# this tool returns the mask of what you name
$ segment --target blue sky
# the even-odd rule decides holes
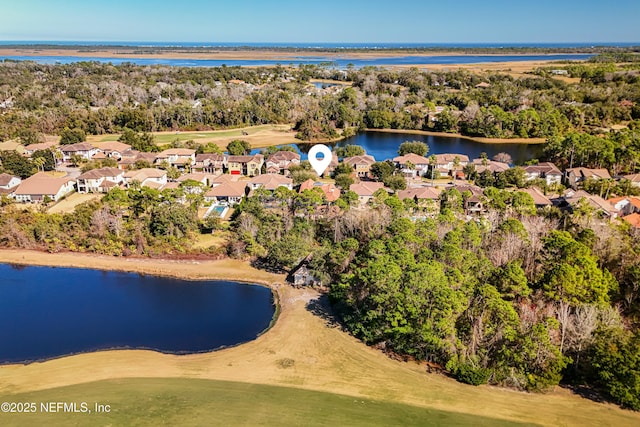
[[[154,0],[113,0],[107,1],[85,0],[6,0],[0,7],[0,40],[51,40],[197,42],[351,42],[476,43],[489,42],[508,43],[545,42],[640,42],[640,0],[595,1],[591,0],[484,1],[462,0],[451,1],[405,0],[384,1],[376,0],[327,0],[314,2],[285,0],[252,1],[248,0]]]

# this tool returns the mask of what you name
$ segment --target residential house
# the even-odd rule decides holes
[[[207,173],[199,172],[193,172],[191,173],[183,174],[176,180],[180,183],[191,180],[198,182],[208,187],[212,186],[212,184],[217,177],[218,176]]]
[[[47,198],[54,202],[59,200],[74,190],[75,179],[69,177],[57,178],[45,173],[40,172],[22,181],[15,190],[14,197],[18,202],[42,202]]]
[[[359,201],[361,206],[365,205],[372,200],[375,192],[379,190],[384,188],[384,184],[380,182],[359,182],[361,183],[351,184],[349,190],[355,192],[358,196]]]
[[[374,157],[369,155],[361,155],[359,156],[349,157],[343,159],[343,162],[351,166],[355,171],[358,177],[363,178],[370,178],[370,168],[376,161]]]
[[[630,175],[626,175],[622,177],[630,181],[632,186],[636,187],[640,187],[640,174],[632,174]]]
[[[113,188],[118,186],[124,182],[124,171],[117,168],[105,167],[106,168],[95,169],[85,172],[76,178],[77,191],[80,193],[105,193]]]
[[[113,158],[117,160],[122,159],[123,155],[131,150],[131,146],[127,144],[117,141],[111,141],[98,144],[98,149],[104,154],[105,158]],[[94,159],[96,158],[94,155]]]
[[[118,169],[126,170],[139,161],[145,161],[151,165],[155,162],[156,158],[156,153],[141,152],[134,150],[127,150],[122,153],[122,156],[118,162]]]
[[[0,173],[0,194],[4,191],[13,189],[21,183],[21,178],[5,173]]]
[[[545,208],[553,205],[550,199],[541,191],[536,187],[532,187],[519,190],[528,194],[532,197],[535,207],[539,209]]]
[[[494,175],[507,170],[510,168],[509,164],[488,159],[476,158],[472,162],[475,167],[476,172],[479,174],[487,170],[491,171]]]
[[[227,167],[230,174],[235,175],[256,176],[261,174],[261,169],[264,163],[264,156],[261,154],[254,154],[256,155],[239,156],[229,155],[227,161]]]
[[[309,262],[308,258],[303,261],[288,274],[287,281],[296,286],[312,286],[316,284],[319,284],[319,280],[314,276],[309,268]]]
[[[149,168],[144,168],[142,169],[129,171],[124,174],[124,179],[129,187],[134,182],[138,182],[142,186],[146,186],[151,188],[160,189],[164,187],[167,183],[167,172],[161,169]]]
[[[523,168],[525,172],[527,181],[530,181],[536,179],[543,179],[546,181],[547,185],[560,184],[562,180],[562,173],[555,164],[548,162],[544,162],[534,165],[530,165]]]
[[[588,179],[592,179],[596,180],[603,179],[611,179],[611,175],[609,173],[607,169],[594,169],[579,167],[577,168],[571,168],[566,170],[566,176],[567,184],[572,188],[576,189],[579,183],[583,182]]]
[[[636,228],[640,228],[640,214],[638,213],[634,213],[623,217],[622,219],[627,222],[633,227]]]
[[[194,168],[195,170],[207,173],[220,174],[224,173],[227,166],[227,158],[224,154],[212,153],[204,153],[202,154],[197,154],[195,157],[195,161]]]
[[[340,196],[340,191],[335,185],[331,183],[327,184],[319,182],[309,179],[301,184],[299,190],[299,194],[308,189],[319,188],[324,194],[327,202],[333,202],[337,200]]]
[[[206,192],[204,196],[205,201],[221,204],[225,203],[228,204],[239,204],[245,196],[247,191],[246,182],[230,181],[217,185]]]
[[[611,204],[619,211],[620,215],[624,216],[629,215],[635,213],[640,213],[640,197],[630,196],[628,197],[621,197],[611,198],[606,201]]]
[[[427,172],[429,165],[429,159],[423,156],[420,156],[414,153],[410,153],[405,155],[393,158],[393,162],[400,168],[404,176],[409,176],[413,177],[418,176],[423,176]],[[413,168],[408,166],[413,165]]]
[[[195,150],[184,148],[174,148],[172,149],[168,149],[156,154],[155,160],[155,164],[160,164],[166,161],[171,166],[181,170],[190,169],[195,163]]]
[[[436,188],[432,187],[414,187],[403,190],[398,192],[398,197],[400,200],[411,199],[419,206],[423,206],[427,204],[435,202],[439,200],[440,192]]]
[[[267,190],[272,191],[279,187],[285,187],[292,191],[293,187],[293,179],[280,175],[260,175],[253,178],[248,182],[248,186],[251,190],[255,190],[261,188]]]
[[[474,196],[481,196],[484,194],[484,190],[480,187],[475,185],[467,184],[458,184],[452,187],[458,190],[462,195],[466,192],[467,192]]]
[[[272,154],[266,161],[267,172],[277,170],[277,173],[283,173],[288,176],[288,170],[291,165],[300,165],[300,154],[288,151],[279,151]]]
[[[64,145],[60,147],[60,151],[62,154],[62,160],[66,162],[71,160],[72,156],[77,155],[87,160],[91,160],[93,156],[99,152],[99,149],[95,147],[89,143],[83,142],[81,143],[72,144],[68,145]]]
[[[31,157],[34,152],[44,150],[52,149],[58,145],[54,142],[47,142],[43,143],[40,143],[32,144],[24,146],[23,152],[26,156]]]
[[[582,190],[576,191],[567,191],[563,199],[564,203],[562,203],[561,207],[566,207],[572,210],[578,207],[582,200],[585,200],[588,204],[591,207],[598,213],[609,218],[616,218],[619,213],[615,206],[610,203],[606,200],[599,196],[590,194]]]
[[[479,214],[483,212],[484,208],[482,200],[478,195],[472,195],[471,197],[464,199],[464,210],[467,215],[475,214]]]
[[[435,159],[436,157],[435,166],[437,169],[445,171],[449,173],[456,169],[456,163],[458,163],[458,168],[461,168],[465,166],[469,163],[469,157],[465,155],[461,154],[456,154],[446,153],[444,154],[435,154]]]
[[[213,187],[226,183],[231,182],[237,182],[239,177],[226,174],[222,174],[224,175],[218,175],[214,177],[211,181],[210,185]]]

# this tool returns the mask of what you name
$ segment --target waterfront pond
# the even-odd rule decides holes
[[[428,155],[450,153],[467,155],[471,159],[478,158],[484,152],[491,158],[498,153],[505,152],[512,156],[514,164],[521,164],[527,161],[538,157],[542,154],[543,144],[503,143],[482,143],[466,138],[442,136],[433,136],[414,134],[387,132],[366,131],[349,138],[340,141],[333,146],[357,145],[362,146],[368,154],[380,161],[398,156],[398,149],[402,142],[415,140],[425,142],[429,147]],[[292,144],[300,152],[303,160],[307,159],[306,153],[313,144]],[[261,152],[257,148],[254,153]]]
[[[269,327],[275,312],[272,290],[266,287],[226,281],[191,281],[137,274],[83,269],[15,266],[0,263],[0,364],[45,360],[71,354],[111,349],[150,349],[167,353],[185,354],[209,351],[253,340]]]

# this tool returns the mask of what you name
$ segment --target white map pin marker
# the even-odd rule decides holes
[[[308,159],[311,165],[318,175],[322,175],[332,161],[332,153],[330,148],[322,144],[319,144],[312,146],[308,153]],[[320,159],[316,157],[320,153],[322,153],[324,157]]]

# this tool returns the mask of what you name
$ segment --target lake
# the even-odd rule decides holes
[[[343,69],[352,66],[359,68],[367,66],[434,65],[491,63],[496,62],[547,61],[585,60],[595,56],[592,54],[561,54],[539,55],[413,55],[390,57],[382,57],[360,58],[346,53],[338,57],[320,56],[302,56],[294,57],[283,60],[273,60],[193,59],[149,58],[114,58],[94,56],[83,57],[69,56],[50,56],[46,55],[32,56],[16,55],[0,56],[0,60],[33,61],[44,64],[66,64],[84,61],[93,61],[118,65],[125,63],[131,63],[139,65],[158,65],[192,67],[247,66],[268,66],[297,64],[312,65],[323,65]]]
[[[428,155],[450,153],[467,155],[470,159],[478,158],[483,151],[491,158],[497,153],[504,152],[510,154],[515,164],[521,164],[528,160],[539,157],[542,153],[543,144],[501,143],[490,144],[477,142],[466,138],[442,136],[430,136],[424,135],[388,132],[365,131],[349,138],[340,141],[336,144],[326,144],[331,146],[359,145],[363,147],[368,154],[372,155],[375,159],[380,161],[398,156],[398,149],[402,142],[415,140],[425,142],[429,148]],[[307,159],[307,152],[313,144],[292,144],[301,154],[303,160]],[[261,152],[257,148],[253,153]]]
[[[43,360],[71,354],[111,349],[153,349],[161,352],[182,354],[208,351],[252,340],[269,327],[275,312],[273,294],[267,287],[224,281],[190,281],[128,273],[66,268],[12,266],[0,263],[0,346],[0,363],[13,363]]]

